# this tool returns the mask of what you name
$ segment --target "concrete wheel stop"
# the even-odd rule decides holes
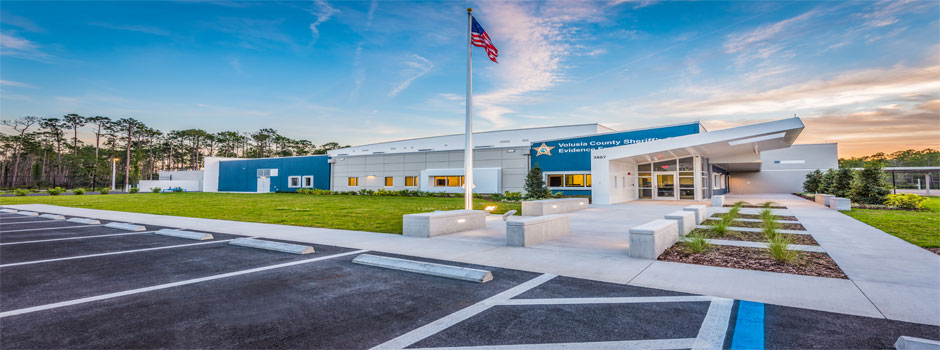
[[[103,226],[106,227],[131,231],[145,231],[147,227],[140,225],[136,225],[127,223],[115,222],[111,222]]]
[[[160,229],[162,230],[155,231],[154,234],[173,237],[188,239],[197,240],[211,240],[214,238],[212,234],[180,230],[172,229]]]
[[[95,225],[100,224],[100,221],[96,219],[80,218],[70,218],[65,221],[69,222],[85,224],[93,224]]]
[[[302,254],[311,254],[315,252],[314,248],[312,246],[308,246],[271,241],[248,238],[238,238],[229,242],[230,245],[240,246],[261,249],[276,251],[287,253],[304,255]]]
[[[490,271],[425,262],[368,254],[362,254],[353,259],[353,263],[402,271],[429,275],[472,282],[484,283],[494,279]]]

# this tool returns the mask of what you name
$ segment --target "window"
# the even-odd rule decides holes
[[[720,182],[721,184],[720,177],[721,175],[718,173],[714,173],[713,176],[713,189],[720,189]]]
[[[269,177],[278,176],[278,169],[257,169],[257,177]]]
[[[348,180],[348,186],[352,187],[356,187],[359,186],[358,181],[358,177],[349,177]]]
[[[463,185],[464,176],[436,176],[432,178],[435,187],[459,187]]]
[[[547,174],[547,186],[551,188],[571,188],[573,189],[589,187],[591,186],[591,174],[577,173],[575,174]]]
[[[297,188],[301,187],[301,177],[299,176],[289,176],[288,179],[288,187],[291,188]]]
[[[548,186],[551,187],[562,187],[563,185],[563,175],[548,175]]]
[[[569,174],[565,176],[565,187],[584,187],[584,174]]]
[[[659,162],[654,163],[653,167],[654,171],[676,171],[677,169],[676,162],[678,162],[675,159],[671,160]]]
[[[305,187],[309,188],[314,186],[313,183],[313,176],[303,176],[302,180],[303,187]]]
[[[390,187],[393,186],[393,177],[385,177],[385,185],[386,187]]]
[[[405,178],[405,186],[408,187],[416,187],[417,185],[417,176],[408,176],[406,177]]]

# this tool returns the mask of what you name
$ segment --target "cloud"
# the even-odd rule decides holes
[[[940,98],[917,104],[877,108],[851,113],[830,112],[817,115],[801,117],[806,127],[798,139],[798,144],[819,143],[839,143],[839,157],[856,157],[882,152],[889,153],[894,151],[907,149],[940,148]],[[710,131],[768,121],[767,119],[731,120],[715,120],[702,122]]]
[[[742,115],[765,113],[777,113],[781,111],[816,110],[846,106],[854,106],[886,99],[895,99],[903,95],[918,94],[933,94],[940,89],[940,66],[934,65],[919,67],[910,67],[899,65],[886,69],[876,68],[843,72],[829,79],[823,79],[791,84],[775,89],[764,91],[733,90],[727,87],[698,87],[697,91],[706,92],[704,96],[689,98],[661,101],[647,107],[656,113],[678,116],[719,116]]]
[[[316,17],[315,21],[309,25],[311,31],[313,42],[314,44],[319,38],[320,33],[318,27],[329,19],[338,12],[338,11],[323,0],[314,0],[315,10],[311,10],[310,13]]]
[[[357,46],[357,47],[354,53],[353,65],[354,69],[353,73],[354,83],[354,88],[347,99],[347,103],[351,102],[358,94],[366,78],[366,74],[365,70],[361,65],[362,52],[363,48],[363,44],[361,41]]]
[[[366,29],[368,29],[371,27],[374,17],[375,12],[378,6],[378,0],[372,0],[367,14],[367,18]]]
[[[154,26],[140,25],[119,25],[103,22],[91,22],[90,25],[106,28],[118,30],[137,32],[156,35],[163,36],[168,36],[171,34],[169,32],[160,28]]]
[[[228,59],[228,64],[238,73],[244,75],[245,73],[242,65],[240,61],[237,57],[233,57]]]
[[[51,57],[41,50],[41,45],[19,36],[12,32],[6,33],[0,32],[0,54],[5,55],[40,61],[44,61]]]
[[[659,1],[653,0],[614,0],[610,2],[610,6],[614,6],[626,3],[633,5],[633,9],[637,9],[652,5]]]
[[[222,17],[215,23],[210,25],[212,29],[232,35],[242,41],[239,44],[243,47],[254,49],[260,49],[264,47],[270,47],[272,43],[282,45],[288,45],[295,49],[299,47],[295,42],[292,37],[283,33],[280,29],[283,20],[269,20],[246,18]]]
[[[37,33],[41,33],[45,32],[45,30],[30,20],[21,16],[17,16],[5,11],[0,12],[0,20],[4,25],[17,27],[29,32]]]
[[[33,85],[25,83],[13,81],[5,80],[0,80],[0,85],[5,86],[21,87],[35,89],[39,87],[37,87]]]
[[[434,68],[434,63],[421,56],[416,54],[412,55],[415,60],[403,62],[408,68],[403,72],[406,77],[404,81],[403,81],[390,92],[388,96],[395,97],[410,86],[413,81],[429,72],[429,71]]]
[[[501,53],[499,66],[489,66],[483,71],[498,80],[495,89],[474,95],[475,115],[491,123],[493,127],[504,127],[513,123],[504,116],[514,112],[509,106],[532,102],[531,93],[550,89],[563,80],[563,59],[571,55],[575,33],[567,26],[575,22],[599,21],[606,13],[601,5],[588,2],[549,2],[540,7],[530,6],[526,3],[492,2],[482,6],[487,14],[487,18],[478,18]]]
[[[901,0],[882,0],[874,3],[871,10],[858,15],[865,21],[864,24],[869,27],[883,27],[892,25],[901,21],[898,17],[902,14],[916,11],[931,3],[927,1]]]

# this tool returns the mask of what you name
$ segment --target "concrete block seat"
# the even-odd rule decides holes
[[[704,222],[707,217],[706,213],[707,209],[705,205],[691,205],[683,208],[683,211],[690,211],[695,213],[695,220],[696,224],[700,224]]]
[[[666,250],[677,242],[679,234],[677,220],[658,219],[639,226],[629,229],[629,255],[634,258],[649,259],[654,260]]]
[[[665,215],[665,219],[670,220],[675,220],[678,225],[678,231],[679,235],[683,236],[689,233],[696,228],[696,221],[695,213],[691,211],[679,210]]]
[[[723,206],[725,201],[725,197],[722,195],[715,195],[711,197],[711,206],[714,207],[721,207]]]
[[[426,213],[409,214],[403,215],[403,235],[414,237],[431,237],[464,231],[485,228],[486,220],[486,212],[481,210],[452,210],[450,211],[438,211]]]
[[[816,193],[815,195],[814,193],[814,199],[815,203],[829,207],[830,203],[830,199],[835,196],[832,195]]]
[[[832,209],[842,211],[851,210],[851,200],[847,198],[836,197],[832,196],[829,200],[828,206]]]
[[[564,198],[560,199],[554,199],[530,201],[522,201],[522,216],[540,216],[567,213],[587,208],[589,205],[589,200],[586,198]]]
[[[569,215],[559,214],[541,216],[527,217],[507,221],[506,225],[507,245],[510,246],[521,247],[530,246],[562,237],[570,234],[570,220]]]

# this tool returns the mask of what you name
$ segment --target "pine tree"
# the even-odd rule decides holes
[[[526,199],[539,199],[551,197],[551,192],[547,187],[540,167],[536,164],[529,172],[526,178],[524,189],[526,190]]]
[[[831,194],[831,188],[836,171],[833,169],[828,169],[823,175],[820,181],[820,183],[816,193]]]
[[[836,171],[828,192],[833,195],[839,197],[847,197],[850,195],[854,178],[854,171],[849,168],[841,168]]]
[[[874,162],[866,164],[863,170],[859,171],[856,179],[853,183],[850,195],[852,200],[856,202],[870,204],[883,204],[890,192],[880,163]]]
[[[819,193],[819,189],[823,178],[823,173],[818,169],[807,174],[805,182],[803,184],[803,188],[804,192],[811,193]]]

